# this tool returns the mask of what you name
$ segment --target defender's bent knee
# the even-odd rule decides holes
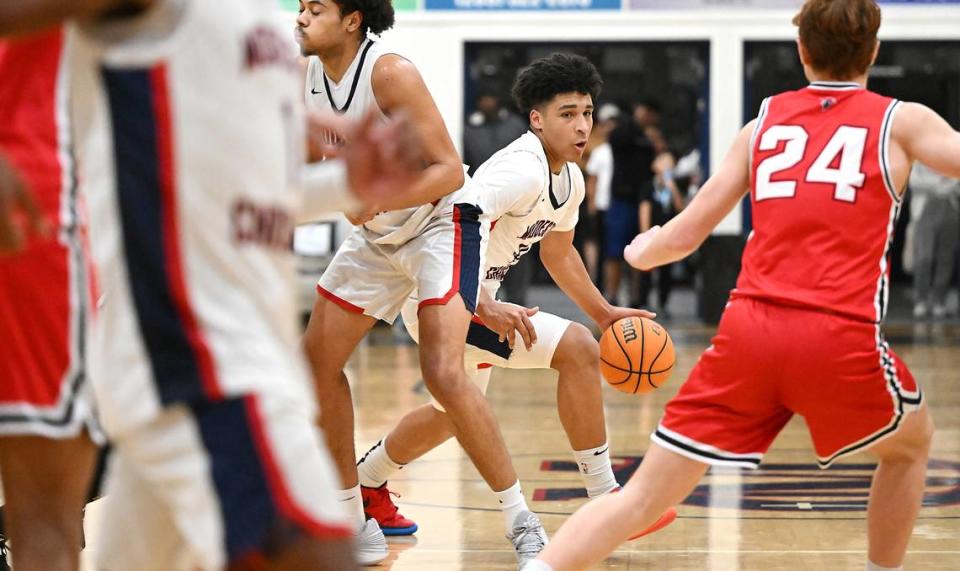
[[[926,461],[932,441],[935,428],[931,417],[925,404],[917,411],[908,415],[904,420],[900,430],[889,438],[879,443],[869,450],[882,461],[906,463],[920,461]]]

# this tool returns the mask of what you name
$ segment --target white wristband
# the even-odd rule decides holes
[[[303,191],[303,195],[301,207],[298,217],[302,220],[312,220],[334,211],[354,211],[359,209],[362,205],[349,188],[346,166],[340,159],[334,159],[316,163],[306,164],[301,171],[301,184]]]

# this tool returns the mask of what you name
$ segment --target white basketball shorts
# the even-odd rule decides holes
[[[340,486],[319,434],[311,421],[308,407],[292,398],[251,395],[193,406],[177,405],[166,409],[150,423],[126,433],[114,443],[107,476],[102,535],[98,547],[98,568],[113,570],[219,571],[230,565],[252,564],[266,556],[278,541],[298,534],[319,539],[349,538],[353,532],[333,493]]]
[[[537,334],[537,341],[528,352],[521,337],[517,333],[513,350],[506,341],[500,341],[497,333],[485,327],[476,316],[469,327],[464,355],[464,366],[468,374],[485,394],[489,379],[489,368],[494,366],[512,369],[549,369],[556,349],[571,322],[553,314],[540,311],[529,318]],[[405,327],[414,341],[419,342],[419,331],[417,313],[418,304],[416,298],[411,298],[403,307],[402,314]],[[434,401],[434,406],[440,410],[444,409]]]
[[[362,228],[356,228],[340,247],[318,283],[318,293],[347,311],[361,313],[391,323],[395,320],[407,298],[415,291],[420,291],[419,307],[434,304],[444,305],[456,294],[460,294],[468,310],[473,314],[477,301],[484,253],[490,226],[477,206],[462,202],[432,219],[421,234],[401,245],[376,244],[367,239]]]

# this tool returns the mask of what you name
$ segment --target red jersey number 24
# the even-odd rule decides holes
[[[856,199],[856,191],[863,186],[866,176],[861,169],[869,129],[844,125],[839,127],[806,172],[804,180],[810,183],[824,183],[833,185],[833,195],[836,200],[853,203]],[[781,143],[785,143],[782,151],[766,158],[757,166],[755,180],[755,201],[777,198],[790,198],[796,195],[797,181],[788,179],[772,180],[777,174],[793,167],[803,160],[807,151],[809,136],[804,127],[797,125],[773,125],[762,134],[759,146],[759,151],[772,151],[777,149]]]

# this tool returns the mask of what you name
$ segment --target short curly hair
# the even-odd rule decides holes
[[[595,101],[600,94],[603,82],[597,69],[587,58],[577,55],[561,53],[555,53],[549,56],[535,61],[521,70],[513,86],[512,95],[521,112],[528,115],[530,110],[551,100],[559,94],[574,92],[591,96]]]
[[[395,20],[395,12],[391,0],[334,0],[340,8],[342,16],[346,16],[354,12],[359,11],[362,17],[361,31],[364,36],[368,32],[378,35],[394,26]]]

